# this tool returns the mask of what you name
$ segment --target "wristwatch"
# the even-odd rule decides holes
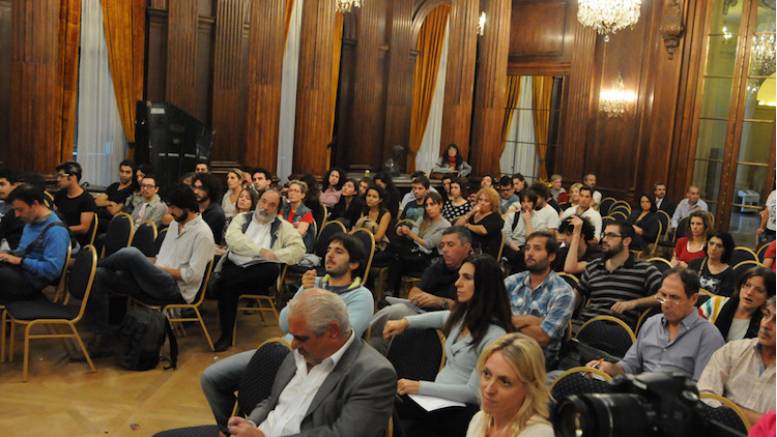
[[[442,303],[441,305],[442,309],[449,309],[449,303],[447,299],[443,298],[442,299]]]

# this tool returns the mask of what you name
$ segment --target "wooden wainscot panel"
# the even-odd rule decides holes
[[[511,62],[517,62],[540,58],[560,58],[566,55],[569,39],[568,34],[570,27],[570,2],[565,0],[513,0],[511,17],[510,52]]]

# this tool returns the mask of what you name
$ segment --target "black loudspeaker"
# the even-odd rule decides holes
[[[172,104],[161,102],[138,102],[136,108],[137,113],[136,130],[136,141],[135,162],[140,163],[148,162],[152,165],[161,186],[167,188],[176,182],[180,176],[188,172],[193,172],[197,160],[205,160],[209,162],[214,131],[189,114]]]

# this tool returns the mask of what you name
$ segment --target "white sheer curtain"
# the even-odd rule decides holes
[[[93,185],[106,186],[118,178],[118,163],[126,157],[127,143],[117,106],[109,64],[104,32],[101,4],[100,0],[81,0],[81,49],[79,73],[78,110],[76,150],[77,160],[83,167],[83,179]]]
[[[416,169],[429,173],[435,164],[440,155],[440,149],[445,83],[448,55],[449,27],[450,19],[449,19],[445,29],[443,45],[431,107],[421,146],[416,156]]]
[[[283,76],[281,90],[280,115],[278,144],[277,175],[280,180],[286,179],[291,173],[293,156],[297,90],[300,40],[303,4],[304,0],[294,0],[285,49],[283,63]]]
[[[532,76],[522,76],[521,81],[521,93],[506,136],[506,145],[500,160],[500,165],[502,172],[507,174],[520,173],[529,179],[533,180],[537,178],[537,172],[539,165],[536,148],[532,109]]]

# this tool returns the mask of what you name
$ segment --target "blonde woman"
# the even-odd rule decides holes
[[[466,437],[553,437],[554,432],[549,420],[549,391],[545,384],[546,376],[543,351],[535,340],[523,334],[513,333],[502,336],[488,345],[479,358],[481,410],[471,420]]]
[[[236,204],[241,190],[242,190],[242,184],[244,177],[244,173],[240,170],[232,167],[227,174],[227,189],[222,199],[222,207],[226,219],[230,219],[237,214]]]
[[[465,227],[474,235],[473,245],[480,248],[483,252],[495,257],[497,256],[501,242],[501,234],[504,222],[500,214],[500,195],[492,188],[488,187],[479,189],[476,195],[476,202],[473,208],[466,214],[457,219],[456,225]]]
[[[577,207],[579,199],[579,190],[583,185],[580,183],[575,183],[570,186],[568,201],[559,205],[559,208],[562,212],[571,207]]]

